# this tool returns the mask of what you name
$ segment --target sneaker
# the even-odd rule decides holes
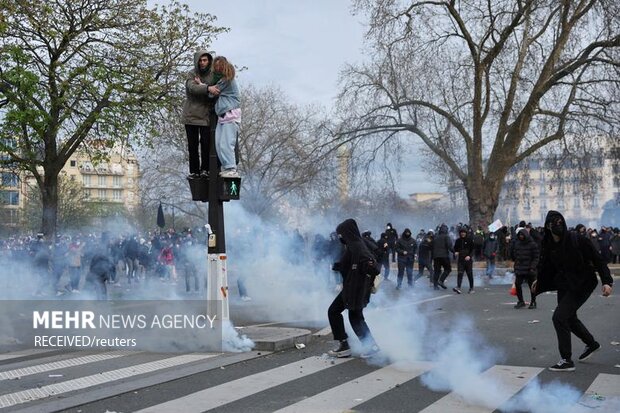
[[[472,288],[470,288],[468,292],[468,294],[474,294],[475,292],[476,291]]]
[[[400,290],[401,289],[401,285],[397,285],[395,288],[396,290]]]
[[[439,282],[438,284],[442,289],[446,290],[447,288],[447,287],[443,282]]]
[[[561,359],[558,363],[554,365],[549,367],[549,370],[554,371],[562,372],[567,371],[575,371],[575,367],[573,362],[569,360]]]
[[[346,340],[342,341],[341,340],[339,346],[337,349],[331,350],[328,351],[328,355],[331,357],[343,358],[350,357],[351,355],[351,350]]]
[[[201,170],[200,177],[204,177],[208,178],[209,176],[209,172],[207,170],[203,170],[202,172]]]
[[[228,169],[221,172],[220,171],[220,176],[223,178],[239,178],[240,176],[237,170],[235,169]]]
[[[196,173],[192,173],[187,176],[188,179],[196,179],[200,177],[200,175]]]
[[[243,301],[251,301],[252,299],[251,297],[247,296],[242,296],[241,299]]]
[[[525,307],[525,303],[523,302],[519,302],[513,307],[516,309],[524,308]]]
[[[535,301],[532,301],[529,305],[529,307],[527,308],[532,309],[536,309],[537,307],[537,305]]]
[[[456,288],[451,289],[454,290],[452,291],[458,294],[461,294],[461,290],[460,289],[455,287]]]
[[[579,357],[579,361],[584,361],[591,357],[592,354],[597,351],[601,348],[601,345],[597,342],[594,343],[594,344],[590,346],[586,346],[586,347],[584,351]]]
[[[366,359],[370,358],[374,356],[380,352],[380,348],[375,344],[369,349],[360,355],[360,356],[362,359]]]

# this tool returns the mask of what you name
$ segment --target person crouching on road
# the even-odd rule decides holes
[[[375,276],[380,275],[380,269],[373,256],[366,246],[360,234],[356,221],[352,219],[347,219],[337,226],[336,232],[340,240],[345,246],[345,250],[339,262],[335,263],[333,269],[341,273],[343,280],[343,287],[328,309],[328,316],[334,339],[339,341],[339,347],[327,353],[333,357],[349,357],[351,353],[345,330],[342,312],[347,309],[351,326],[366,349],[361,357],[368,358],[380,351],[365,321],[363,311],[370,299],[371,290]]]
[[[537,281],[531,287],[535,295],[548,291],[557,290],[557,305],[552,318],[558,341],[558,346],[561,358],[560,362],[548,368],[553,371],[574,371],[575,367],[572,358],[571,333],[575,334],[586,346],[584,351],[579,357],[579,362],[587,359],[601,347],[577,316],[577,311],[588,299],[596,287],[597,283],[595,271],[599,274],[602,284],[602,295],[606,297],[611,294],[613,282],[609,269],[588,239],[568,231],[564,217],[558,211],[549,211],[545,221],[545,232],[542,243],[542,250]]]

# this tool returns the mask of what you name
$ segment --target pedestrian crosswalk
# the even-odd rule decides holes
[[[357,358],[331,359],[322,354],[300,354],[293,352],[272,354],[255,352],[235,355],[219,353],[162,354],[124,351],[76,352],[68,354],[28,353],[4,354],[0,362],[0,413],[7,411],[60,411],[78,406],[82,412],[96,411],[154,413],[162,412],[249,411],[275,411],[279,413],[340,412],[352,410],[369,411],[390,411],[406,388],[406,406],[399,406],[399,411],[480,413],[500,410],[512,401],[532,383],[548,372],[540,367],[496,365],[445,390],[430,390],[423,382],[422,377],[438,367],[427,361],[386,364],[374,366]],[[617,413],[620,406],[620,374],[597,373],[581,390],[582,398],[566,411],[572,413],[591,411]],[[286,394],[278,401],[260,406],[257,402]],[[110,406],[103,409],[88,408],[96,403],[105,403],[109,400]],[[476,389],[488,384],[483,401]],[[145,397],[151,387],[158,398]],[[139,390],[142,394],[141,398],[128,399]],[[427,397],[414,397],[423,392]],[[553,380],[564,378],[555,374]]]

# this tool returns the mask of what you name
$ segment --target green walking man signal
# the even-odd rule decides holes
[[[230,187],[230,195],[238,195],[238,189],[236,184],[235,181],[232,181]]]

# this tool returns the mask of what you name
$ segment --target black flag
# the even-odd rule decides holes
[[[164,216],[162,204],[160,203],[158,208],[157,217],[157,226],[163,229],[165,226],[165,218]]]

